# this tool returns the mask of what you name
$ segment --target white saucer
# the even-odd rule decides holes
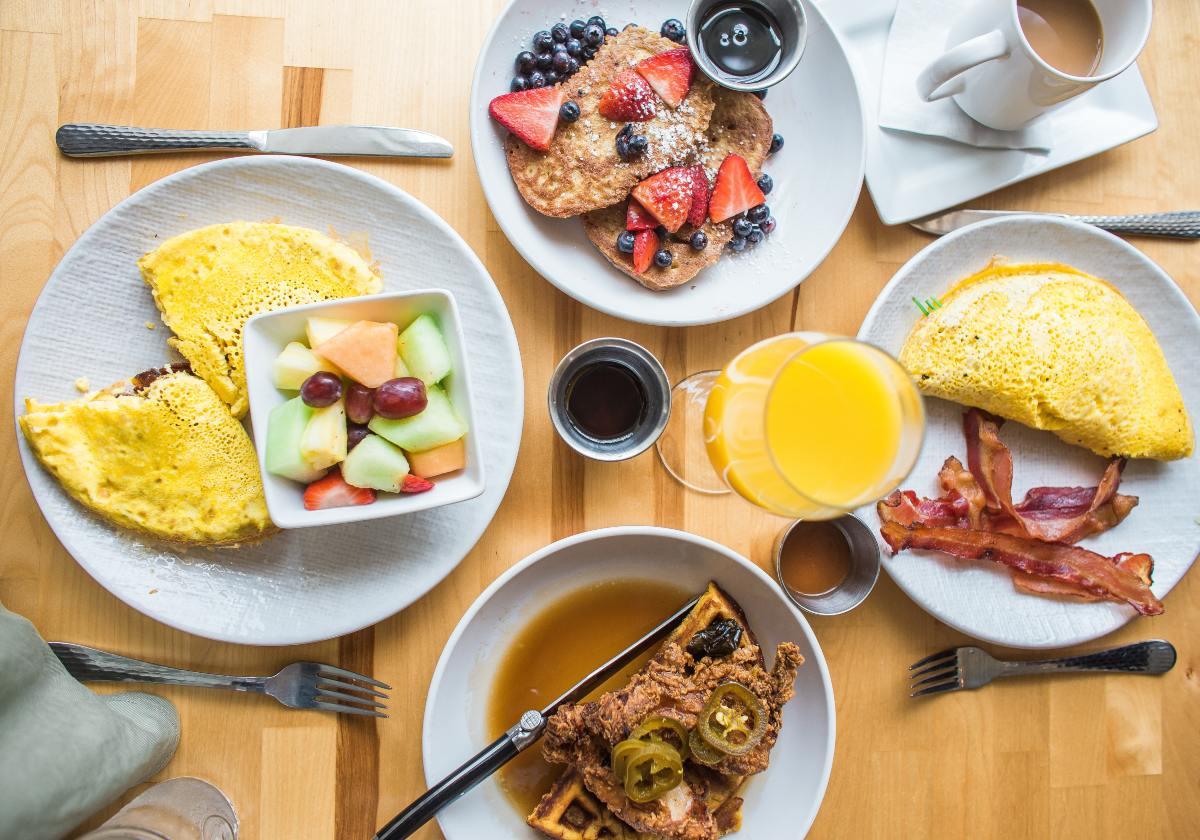
[[[899,224],[934,214],[985,194],[1113,148],[1153,132],[1159,124],[1137,65],[1041,118],[1053,121],[1055,144],[1047,155],[1018,150],[980,149],[948,140],[880,129],[877,119],[881,77],[887,39],[898,0],[823,0],[819,3],[851,56],[867,115],[867,185],[881,219],[887,224]]]

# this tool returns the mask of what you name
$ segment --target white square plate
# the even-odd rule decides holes
[[[281,528],[297,528],[362,521],[431,509],[477,497],[485,488],[483,461],[478,442],[477,425],[472,408],[462,326],[453,296],[443,290],[417,290],[308,304],[256,315],[247,321],[244,332],[244,355],[254,439],[263,480],[266,502],[272,521]],[[452,405],[467,425],[467,467],[447,478],[434,478],[435,489],[419,494],[380,493],[373,504],[311,511],[303,507],[303,485],[267,471],[265,464],[269,412],[294,396],[277,388],[272,381],[272,361],[290,341],[305,341],[305,321],[313,316],[352,321],[364,320],[396,323],[402,332],[418,315],[432,314],[441,328],[453,361],[452,372],[445,383]]]
[[[1041,118],[1053,121],[1055,147],[1047,154],[1005,149],[980,149],[949,140],[881,129],[878,124],[880,85],[887,39],[898,0],[861,0],[834,2],[819,3],[851,56],[867,116],[866,182],[880,217],[887,224],[900,224],[931,215],[1001,188],[1100,153],[1155,131],[1159,123],[1137,65]]]

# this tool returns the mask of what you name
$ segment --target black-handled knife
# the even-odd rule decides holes
[[[562,705],[580,701],[631,662],[664,640],[694,608],[700,598],[694,598],[645,635],[582,679],[541,711],[530,710],[522,714],[520,721],[412,803],[375,834],[374,840],[399,840],[409,837],[447,805],[467,792],[540,739],[547,719]]]

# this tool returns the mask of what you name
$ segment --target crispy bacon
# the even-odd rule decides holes
[[[1075,598],[1084,601],[1098,601],[1103,599],[1078,585],[1048,578],[1040,578],[1023,572],[1013,571],[1013,586],[1019,591],[1037,594],[1053,595]],[[1147,554],[1121,553],[1110,559],[1118,568],[1130,572],[1148,586],[1152,583],[1152,558]],[[1114,597],[1107,600],[1119,600]]]
[[[1079,547],[998,533],[951,527],[929,527],[916,523],[907,528],[895,521],[885,522],[881,529],[882,536],[894,553],[910,548],[934,550],[962,558],[992,560],[1036,578],[1064,582],[1080,588],[1095,597],[1118,600],[1128,603],[1144,616],[1163,613],[1163,605],[1153,594],[1146,582],[1128,569],[1118,565],[1117,558],[1108,558]]]

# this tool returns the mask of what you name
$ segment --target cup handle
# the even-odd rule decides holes
[[[1001,30],[993,30],[956,46],[939,57],[921,72],[917,79],[917,91],[924,101],[930,102],[961,93],[965,83],[958,77],[966,70],[992,60],[1007,56],[1009,52],[1007,39]]]

